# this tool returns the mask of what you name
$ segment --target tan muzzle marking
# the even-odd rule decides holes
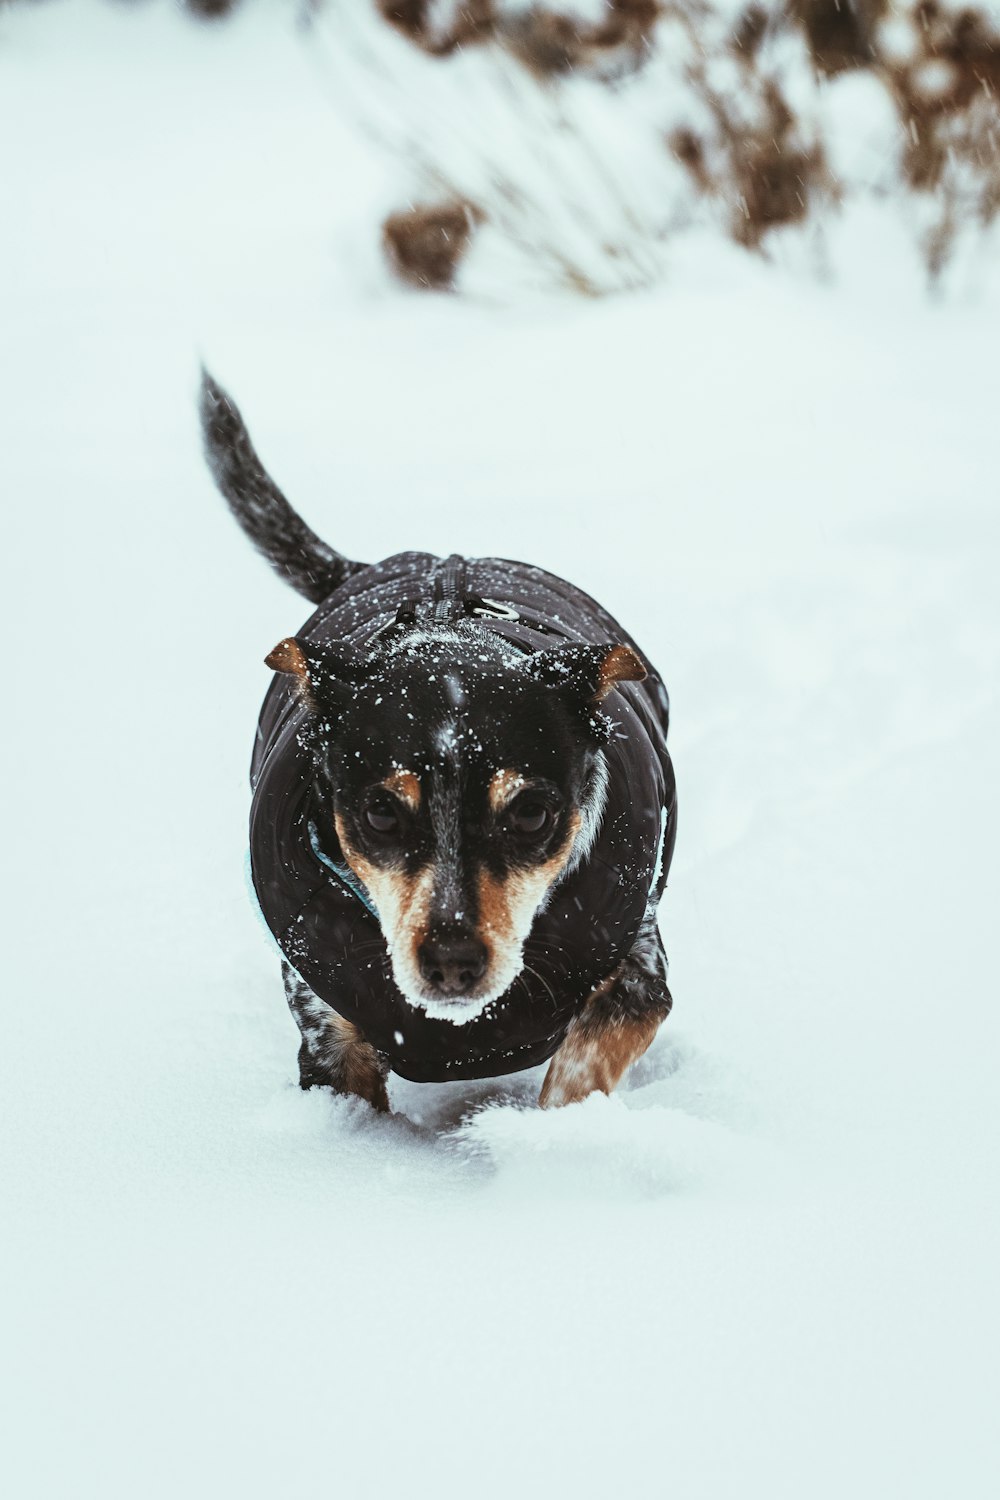
[[[347,863],[367,889],[375,906],[390,955],[395,979],[403,993],[411,996],[422,994],[423,984],[418,957],[419,948],[426,938],[433,890],[434,872],[432,867],[423,869],[413,876],[398,870],[386,870],[372,864],[351,845],[343,818],[337,814],[335,821],[338,838]]]

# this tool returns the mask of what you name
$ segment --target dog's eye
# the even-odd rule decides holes
[[[527,836],[536,837],[547,831],[551,826],[554,816],[550,808],[540,801],[529,798],[522,798],[509,809],[508,820],[511,827],[516,833]]]
[[[376,798],[364,808],[363,817],[364,821],[369,828],[378,834],[385,836],[397,832],[400,826],[400,820],[399,815],[394,806],[387,798]]]

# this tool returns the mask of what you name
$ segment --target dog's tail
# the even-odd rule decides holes
[[[236,404],[203,368],[200,409],[205,454],[215,481],[240,526],[275,571],[313,603],[320,603],[364,564],[348,560],[322,542],[297,514],[264,469],[254,449]]]

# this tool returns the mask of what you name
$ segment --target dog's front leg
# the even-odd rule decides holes
[[[649,909],[632,950],[617,970],[591,994],[551,1061],[542,1086],[539,1102],[544,1109],[581,1101],[596,1090],[610,1095],[630,1066],[647,1050],[673,1003],[666,983],[667,961],[656,925],[655,909]]]
[[[288,1004],[302,1037],[299,1055],[300,1087],[305,1090],[319,1086],[329,1087],[336,1092],[361,1097],[380,1112],[390,1112],[386,1087],[387,1061],[353,1024],[346,1020],[316,995],[288,963],[282,963],[282,972]]]

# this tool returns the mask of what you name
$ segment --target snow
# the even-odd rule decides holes
[[[395,287],[378,261],[376,216],[392,202],[393,166],[334,109],[285,7],[250,4],[231,24],[200,28],[161,4],[127,9],[55,0],[0,14],[0,135],[4,140],[0,290],[4,591],[11,702],[5,739],[4,1327],[5,1492],[22,1497],[329,1494],[661,1494],[679,1497],[985,1496],[996,1489],[998,1020],[995,950],[1000,628],[995,480],[997,286],[985,251],[930,300],[897,218],[870,203],[836,225],[826,279],[692,235],[671,249],[661,289],[621,299],[420,297]],[[202,467],[193,414],[199,356],[239,399],[265,463],[326,541],[367,559],[405,548],[525,556],[596,593],[661,664],[672,693],[681,829],[662,916],[676,1010],[621,1095],[542,1115],[532,1107],[540,1074],[442,1088],[392,1082],[393,1118],[295,1087],[296,1035],[243,884],[249,754],[269,649],[308,613],[244,545]]]

